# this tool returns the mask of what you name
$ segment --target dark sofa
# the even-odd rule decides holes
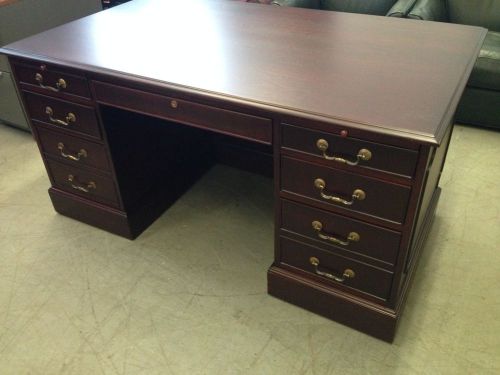
[[[457,109],[456,118],[457,123],[500,129],[500,0],[371,0],[275,0],[271,3],[276,5],[359,13],[397,17],[480,26],[489,30],[470,78]]]
[[[459,105],[457,109],[456,122],[460,123],[500,129],[500,0],[418,0],[406,17],[413,19],[446,22],[486,27],[489,30]]]
[[[416,0],[274,0],[271,4],[282,6],[288,6],[306,8],[328,10],[376,15],[383,15],[397,17],[405,17],[413,6]]]

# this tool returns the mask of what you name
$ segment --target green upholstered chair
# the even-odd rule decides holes
[[[461,123],[495,128],[500,129],[500,0],[418,0],[407,17],[414,19],[455,23],[479,26],[489,29],[485,40],[457,110],[456,122]]]
[[[416,0],[274,0],[272,4],[277,5],[316,9],[337,11],[355,13],[360,13],[374,15],[384,15],[396,17],[405,17],[414,4]]]

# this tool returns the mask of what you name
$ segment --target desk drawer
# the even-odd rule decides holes
[[[31,62],[13,63],[12,66],[20,83],[37,87],[42,89],[51,94],[57,93],[59,95],[76,96],[86,98],[90,98],[90,91],[85,76],[73,70],[63,69],[46,64],[42,64]]]
[[[272,144],[272,123],[270,119],[228,110],[179,99],[173,98],[100,82],[93,81],[92,85],[95,90],[96,100],[101,103],[137,112],[186,124],[220,133],[225,134],[266,144]]]
[[[361,263],[302,243],[281,237],[280,244],[281,263],[306,272],[325,283],[331,286],[338,287],[349,287],[385,300],[387,300],[390,292],[393,276],[392,272],[384,270]]]
[[[342,249],[346,256],[349,252],[375,259],[394,265],[397,257],[401,238],[400,233],[335,214],[288,201],[281,200],[282,229],[305,236],[317,242],[317,246],[321,246],[331,250]]]
[[[32,120],[40,121],[55,127],[78,133],[86,134],[99,139],[101,138],[96,115],[93,108],[76,104],[46,96],[39,95],[28,92],[23,92],[25,99],[27,110]]]
[[[110,169],[105,147],[100,144],[83,140],[83,139],[64,134],[60,132],[53,132],[39,126],[37,132],[40,142],[42,150],[45,154],[75,164],[75,166],[87,166],[107,171]]]
[[[100,175],[67,165],[50,160],[46,160],[47,167],[53,180],[54,186],[71,193],[76,194],[91,200],[111,206],[116,208],[120,208],[120,206],[115,185],[111,178]]]
[[[282,138],[281,148],[289,149],[316,156],[319,159],[325,160],[325,155],[330,158],[335,157],[343,159],[351,163],[357,163],[358,168],[369,168],[405,176],[410,177],[414,175],[418,157],[417,151],[350,138],[345,138],[332,134],[300,128],[295,126],[283,124],[281,128]],[[338,159],[328,161],[333,166],[340,163],[345,164]],[[361,156],[358,161],[358,155],[370,155],[364,160]]]
[[[313,164],[282,156],[281,161],[281,190],[326,204],[325,208],[340,208],[348,211],[355,211],[399,223],[404,223],[411,188],[400,185],[389,183],[376,179],[354,174],[344,171]]]

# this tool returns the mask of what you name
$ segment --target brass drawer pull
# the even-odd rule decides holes
[[[316,274],[341,283],[348,279],[353,279],[355,276],[355,272],[351,269],[345,269],[342,275],[342,277],[336,276],[331,273],[321,271],[317,268],[320,264],[319,258],[315,257],[310,257],[309,261],[315,268],[315,272]]]
[[[79,190],[83,192],[88,193],[90,192],[90,189],[96,189],[97,187],[95,183],[96,182],[91,181],[86,184],[82,184],[78,182],[74,175],[69,174],[71,175],[68,175],[68,181],[71,182],[71,185],[74,189]]]
[[[85,157],[85,159],[88,155],[87,151],[84,149],[80,149],[76,156],[64,152],[65,145],[61,142],[59,142],[57,147],[60,152],[60,155],[65,158],[75,161],[79,161],[82,157]]]
[[[342,240],[332,236],[322,233],[323,225],[320,221],[313,221],[312,224],[313,229],[317,232],[318,237],[322,239],[327,240],[336,244],[347,246],[352,242],[358,242],[360,239],[360,235],[356,232],[350,232],[348,235],[346,240]]]
[[[58,92],[62,90],[60,89],[65,89],[67,88],[67,84],[65,80],[61,78],[58,79],[56,83],[56,87],[48,86],[43,83],[44,79],[43,75],[39,73],[35,73],[35,79],[38,83],[40,87],[53,91]]]
[[[53,123],[65,126],[69,126],[71,122],[76,122],[76,115],[71,112],[69,112],[65,118],[65,120],[61,120],[53,117],[54,113],[53,109],[49,106],[45,107],[45,112],[48,116],[50,121]]]
[[[325,194],[324,190],[326,187],[326,183],[322,178],[318,178],[314,181],[314,185],[320,192],[321,197],[326,200],[330,200],[334,202],[343,204],[349,206],[353,204],[356,199],[360,201],[366,199],[366,194],[363,190],[359,189],[355,189],[352,194],[352,199],[349,201],[339,197]]]
[[[322,156],[327,160],[331,160],[349,165],[353,166],[358,164],[361,161],[367,161],[372,158],[372,154],[370,150],[364,148],[359,150],[356,157],[356,161],[350,161],[346,159],[340,157],[334,156],[329,156],[326,152],[330,144],[324,139],[318,139],[316,143],[316,147],[322,152]]]

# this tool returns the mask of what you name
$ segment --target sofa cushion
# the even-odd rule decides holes
[[[500,32],[491,32],[490,30],[487,34],[479,55],[469,80],[468,85],[474,87],[500,91]]]
[[[394,4],[397,1],[393,0],[371,0],[367,1],[353,0],[321,0],[321,9],[338,11],[354,13],[359,13],[377,15],[385,15]]]
[[[449,19],[450,22],[455,23],[472,25],[477,26],[481,26],[493,31],[500,31],[500,0],[447,0],[447,4]]]

